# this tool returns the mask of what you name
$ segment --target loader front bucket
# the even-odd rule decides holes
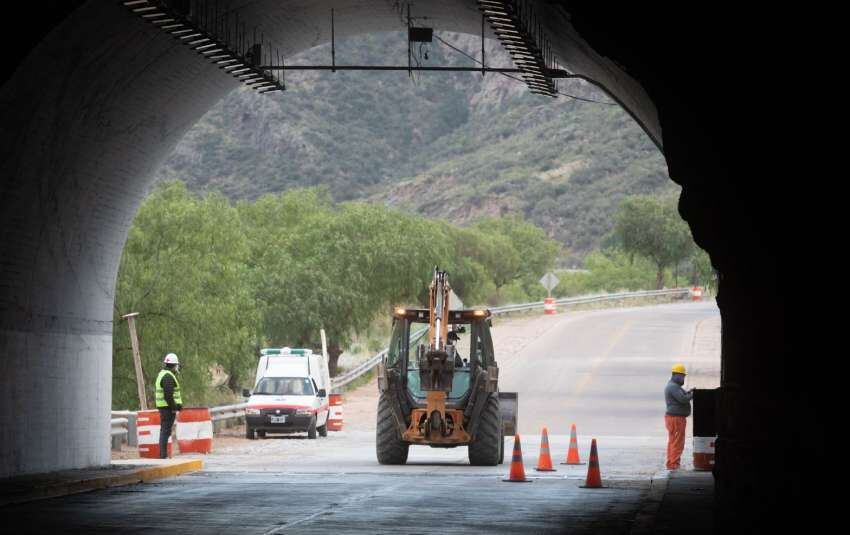
[[[498,392],[500,411],[503,425],[504,437],[512,436],[518,433],[518,393],[514,392]]]

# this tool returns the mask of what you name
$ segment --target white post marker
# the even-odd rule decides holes
[[[135,327],[135,319],[140,313],[132,313],[121,316],[128,321],[129,332],[133,354],[134,364],[140,408],[142,411],[147,410],[144,382],[138,339]]]

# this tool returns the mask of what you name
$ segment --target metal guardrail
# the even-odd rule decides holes
[[[130,428],[131,417],[129,415],[125,417],[115,417],[114,412],[111,421],[111,429],[110,433],[111,447],[114,450],[120,450],[123,443],[131,443],[136,444],[135,438],[135,425],[133,425],[133,432],[132,436],[129,430]],[[133,424],[135,423],[135,416],[132,416]],[[120,411],[123,412],[130,412],[128,411]]]
[[[336,389],[348,384],[373,368],[382,360],[383,356],[387,353],[388,349],[383,350],[351,370],[341,375],[331,378],[331,388]]]
[[[632,292],[625,292],[613,294],[601,294],[571,298],[563,298],[555,301],[556,305],[572,305],[604,301],[643,297],[685,295],[689,293],[690,289],[659,290]],[[331,379],[331,389],[337,389],[348,384],[369,371],[380,362],[389,349],[385,349],[349,371]],[[492,315],[498,315],[515,312],[544,308],[544,301],[537,302],[509,305],[498,307],[493,307],[489,309]]]
[[[128,433],[128,418],[111,418],[111,436],[126,436]]]
[[[659,290],[632,292],[625,292],[613,294],[601,294],[571,298],[564,298],[555,300],[555,305],[571,305],[605,301],[644,297],[686,295],[691,291],[686,288],[681,289]],[[496,315],[512,312],[531,310],[544,307],[544,301],[504,306],[490,308],[491,314]]]
[[[247,401],[244,403],[214,407],[209,408],[211,419],[214,422],[225,420],[232,418],[245,417],[245,409],[248,405]]]

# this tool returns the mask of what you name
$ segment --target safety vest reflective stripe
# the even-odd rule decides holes
[[[157,377],[155,384],[155,403],[157,408],[161,408],[168,407],[168,404],[165,398],[164,390],[161,383],[162,379],[167,375],[171,375],[175,383],[174,391],[173,393],[174,403],[178,405],[182,405],[182,400],[179,382],[174,374],[170,370],[162,369]]]

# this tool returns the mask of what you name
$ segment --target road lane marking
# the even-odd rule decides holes
[[[614,348],[621,340],[629,330],[634,321],[633,319],[628,319],[621,328],[610,341],[608,345],[601,355],[593,360],[590,370],[587,372],[562,406],[560,410],[572,408],[579,399],[595,377],[598,370],[609,358]]]

